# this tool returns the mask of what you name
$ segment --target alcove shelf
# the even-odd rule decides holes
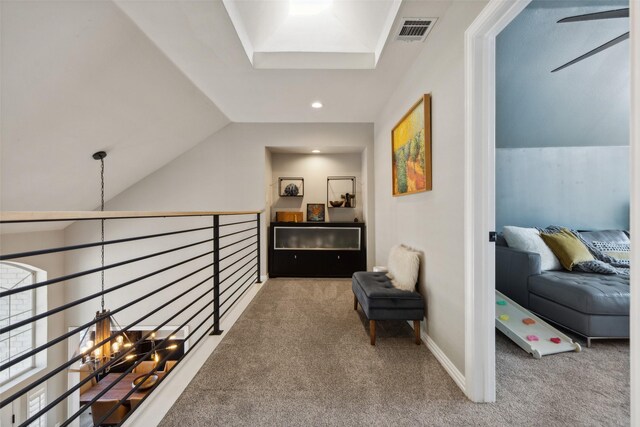
[[[304,177],[278,177],[278,191],[279,197],[295,197],[302,198],[304,195]],[[290,192],[286,189],[290,186],[296,187],[295,194],[287,194]]]
[[[327,179],[327,207],[331,209],[352,209],[356,207],[356,176],[329,176]],[[331,201],[343,201],[342,206],[332,206]],[[347,193],[352,197],[346,197]],[[347,201],[349,201],[349,206],[347,206]]]

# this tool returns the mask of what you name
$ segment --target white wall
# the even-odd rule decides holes
[[[326,205],[325,213],[327,222],[351,222],[356,218],[363,220],[362,196],[363,192],[362,181],[362,153],[321,154],[301,154],[273,153],[271,157],[272,161],[272,174],[270,184],[272,195],[271,218],[275,221],[276,211],[294,211],[303,212],[304,221],[306,218],[306,208],[308,203],[322,203]],[[327,201],[327,176],[356,176],[356,205],[355,209],[331,208]],[[279,197],[279,177],[304,177],[304,197]],[[337,197],[330,200],[341,200]]]
[[[369,124],[232,124],[207,139],[169,164],[129,188],[106,204],[106,210],[209,211],[238,211],[265,209],[268,171],[272,162],[268,162],[265,147],[357,147],[363,150],[373,144],[373,126]],[[136,234],[159,232],[165,229],[210,225],[210,218],[197,219],[152,220],[138,221],[124,220],[106,221],[106,239],[123,237],[135,230]],[[164,239],[158,243],[149,241],[126,245],[116,250],[106,248],[106,264],[187,243],[194,240],[186,235]],[[107,287],[162,267],[162,260],[175,260],[170,254],[121,269],[111,270],[106,274]],[[91,221],[74,223],[65,230],[66,244],[99,240],[99,223]],[[99,253],[97,249],[79,251],[66,256],[66,271],[78,271],[99,265]],[[160,282],[150,279],[131,287],[133,294],[115,293],[106,297],[107,307],[114,308],[133,297],[148,292]],[[68,287],[67,299],[75,299],[98,290],[98,274],[74,280]],[[99,307],[97,299],[94,304],[85,304],[67,315],[68,325],[75,325],[88,321]],[[266,232],[267,222],[264,214],[262,220],[262,274],[266,274]],[[187,273],[189,268],[178,268],[169,276],[162,276],[163,283]],[[152,307],[167,297],[154,297],[140,307]],[[203,252],[207,246],[187,250],[183,258]],[[118,317],[120,324],[135,320],[132,314]],[[175,290],[164,294],[169,297],[184,289],[184,285],[178,285]],[[154,324],[161,317],[153,317],[145,324]],[[211,237],[205,233],[199,232],[198,236]],[[363,209],[374,210],[370,204]],[[197,264],[205,265],[206,258]],[[204,271],[198,278],[206,275]]]
[[[464,132],[464,32],[486,3],[479,1],[455,1],[436,25],[426,41],[427,45],[407,74],[375,122],[375,193],[376,263],[385,265],[390,247],[398,243],[404,243],[424,251],[419,287],[427,302],[426,331],[459,371],[464,373],[464,293],[463,248]],[[392,198],[391,179],[391,130],[402,116],[425,93],[432,93],[432,145],[433,191]]]
[[[32,233],[21,233],[1,234],[0,239],[0,244],[3,254],[9,254],[39,249],[52,248],[64,246],[64,238],[63,231],[56,231]],[[64,255],[59,252],[35,257],[19,258],[11,261],[24,263],[45,271],[49,279],[64,275]],[[66,370],[47,381],[47,389],[48,403],[66,390]],[[51,285],[47,292],[47,303],[49,310],[65,303],[64,292],[66,282]],[[51,367],[57,367],[66,361],[66,346],[64,342],[51,347],[47,351],[47,365]],[[47,335],[49,341],[65,332],[65,317],[63,312],[50,317],[47,326]],[[63,402],[48,413],[48,425],[53,425],[66,417],[66,407]],[[4,400],[10,393],[18,390],[28,383],[28,381],[9,390],[0,397]],[[3,232],[11,231],[11,225],[3,225]],[[37,375],[42,376],[46,371]]]

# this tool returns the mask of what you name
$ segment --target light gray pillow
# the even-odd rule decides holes
[[[527,228],[512,226],[505,226],[503,233],[505,239],[509,247],[521,250],[540,254],[541,258],[541,268],[543,271],[550,270],[561,270],[562,267],[558,259],[542,239],[538,230],[534,228]]]

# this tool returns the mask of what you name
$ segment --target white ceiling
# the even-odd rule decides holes
[[[330,69],[375,68],[401,4],[401,0],[242,0],[222,0],[247,56],[254,68],[311,69],[317,68]]]
[[[213,0],[197,1],[117,1],[117,3],[163,52],[234,122],[372,122],[419,53],[429,41],[412,43],[387,40],[376,68],[369,70],[278,70],[255,69],[248,59],[241,42],[222,2]],[[404,0],[393,25],[395,29],[403,17],[442,17],[452,1]],[[310,109],[310,103],[315,100],[323,101],[324,107],[320,110]],[[366,0],[355,4],[367,5],[378,0]],[[437,22],[433,31],[445,23]]]
[[[112,2],[1,1],[1,20],[1,88],[2,117],[1,138],[1,210],[92,210],[99,205],[99,163],[90,157],[98,150],[106,150],[107,200],[181,154],[230,122],[216,105],[190,82]]]
[[[386,42],[375,70],[266,70],[253,68],[221,0],[151,1],[18,1],[4,0],[0,3],[1,59],[1,210],[92,210],[99,206],[98,180],[99,164],[90,157],[96,150],[108,151],[106,163],[107,200],[169,162],[230,122],[372,122],[426,43]],[[442,17],[452,1],[405,1],[398,12],[394,28],[402,17]],[[362,44],[373,47],[375,31],[360,22],[353,24],[365,34]],[[373,14],[378,27],[389,2],[385,1]],[[325,107],[318,110],[310,108],[310,102],[321,100]]]

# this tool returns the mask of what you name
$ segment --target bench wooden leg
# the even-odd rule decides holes
[[[358,306],[358,302],[357,297],[354,293],[354,310],[358,311],[357,310]]]
[[[371,320],[369,321],[370,327],[370,343],[371,345],[375,345],[376,337],[376,322],[375,320]]]
[[[414,320],[413,323],[414,326],[415,340],[416,345],[420,345],[421,341],[420,332],[420,321],[418,320]]]

